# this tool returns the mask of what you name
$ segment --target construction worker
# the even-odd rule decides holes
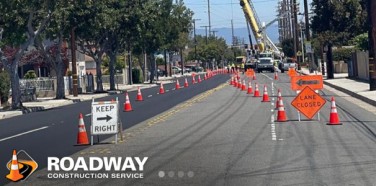
[[[235,71],[235,66],[233,62],[231,65],[231,69],[234,74]]]
[[[228,73],[230,73],[231,69],[231,67],[230,63],[228,63],[227,68]]]
[[[241,69],[243,75],[244,73],[244,63],[241,63],[240,69]]]

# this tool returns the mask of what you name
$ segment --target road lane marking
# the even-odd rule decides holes
[[[263,73],[261,73],[262,75],[273,81],[273,78],[270,77]]]
[[[46,126],[39,128],[35,129],[25,132],[11,136],[6,138],[0,139],[0,142],[8,140],[14,138],[24,135],[30,133],[34,132],[48,128],[48,126]]]
[[[86,114],[85,117],[91,116],[93,114],[90,113],[88,114]]]
[[[148,97],[152,97],[152,95],[148,95]]]

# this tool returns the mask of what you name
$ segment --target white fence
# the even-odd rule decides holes
[[[55,90],[54,79],[48,78],[39,78],[37,79],[20,79],[20,89],[25,89],[36,88],[37,91],[42,91],[40,90],[47,91],[51,91]]]

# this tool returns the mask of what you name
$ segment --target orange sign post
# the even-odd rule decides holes
[[[325,105],[326,102],[327,101],[323,98],[310,87],[306,86],[297,96],[291,103],[292,107],[293,106],[304,115],[311,120],[317,112]]]
[[[291,89],[294,90],[301,90],[307,86],[315,90],[319,90],[323,89],[323,79],[322,75],[310,75],[306,76],[292,76],[291,79]]]

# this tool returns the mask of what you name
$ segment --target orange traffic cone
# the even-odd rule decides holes
[[[10,168],[10,172],[7,176],[6,174],[6,178],[8,178],[8,179],[13,181],[16,182],[20,180],[24,177],[21,173],[20,175],[18,162],[16,150],[13,150],[12,160],[11,163]]]
[[[78,132],[77,139],[77,145],[88,145],[89,143],[89,142],[85,126],[82,113],[80,113],[79,116]]]
[[[200,75],[198,75],[198,83],[202,83],[200,82],[202,81]]]
[[[253,92],[252,87],[252,83],[251,82],[247,83],[249,84],[247,92],[247,94],[252,94]]]
[[[196,77],[192,75],[192,84],[195,84],[196,83],[195,78]]]
[[[234,83],[234,79],[235,78],[231,77],[231,80],[229,85],[233,85]]]
[[[234,80],[234,84],[233,85],[236,89],[237,87],[238,82],[235,76]]]
[[[246,88],[245,81],[244,79],[242,85],[241,89],[242,91],[246,91]]]
[[[342,123],[340,122],[336,107],[335,100],[333,96],[331,99],[331,107],[330,118],[329,123],[326,124],[330,125],[342,125]]]
[[[258,85],[256,82],[255,85],[254,97],[260,97],[259,88],[258,90]]]
[[[286,122],[287,120],[286,114],[283,103],[282,96],[279,100],[279,105],[277,115],[277,122]]]
[[[188,85],[189,87],[188,82],[186,77],[185,80],[184,87],[188,87]]]
[[[265,85],[264,84],[263,98],[262,102],[270,102],[267,90],[267,86]]]
[[[164,94],[165,93],[162,81],[160,84],[160,87],[159,94]]]
[[[136,101],[143,101],[143,98],[141,92],[140,87],[138,87],[138,91]]]
[[[207,76],[205,72],[204,76],[204,80],[207,80]]]
[[[129,99],[128,93],[126,91],[125,96],[126,94],[126,100],[124,104],[124,110],[122,111],[127,112],[128,112],[133,110]]]
[[[274,80],[278,80],[279,78],[278,77],[278,73],[276,72],[275,71]]]
[[[175,88],[177,91],[180,87],[179,80],[177,79],[176,78],[176,83]]]
[[[280,108],[279,107],[279,101],[282,96],[281,97],[281,92],[279,88],[278,91],[278,92],[276,104],[276,109]]]
[[[238,84],[237,88],[240,89],[242,88],[242,83],[240,79],[238,80]]]

